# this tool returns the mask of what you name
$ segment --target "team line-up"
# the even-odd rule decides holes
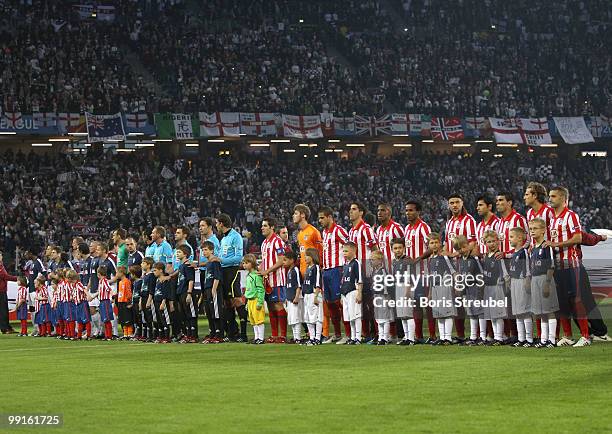
[[[391,206],[383,203],[377,207],[377,229],[364,221],[365,207],[357,201],[349,207],[350,231],[336,224],[332,208],[324,207],[317,212],[322,234],[309,222],[311,211],[304,203],[294,207],[293,220],[299,230],[295,252],[273,217],[262,220],[261,262],[252,254],[243,255],[243,241],[226,213],[199,222],[200,240],[197,252],[187,243],[189,228],[176,228],[174,249],[168,244],[165,227],[156,226],[144,254],[137,250],[136,240],[120,228],[113,232],[114,253],[105,242],[73,239],[72,260],[57,246],[47,246],[47,264],[30,252],[28,276],[20,276],[16,311],[21,324],[21,335],[27,335],[28,300],[33,298],[36,335],[75,340],[100,336],[108,341],[118,334],[117,326],[121,323],[124,339],[161,343],[173,342],[214,344],[222,342],[328,344],[359,345],[363,343],[410,345],[421,343],[530,347],[589,346],[593,339],[605,341],[610,339],[591,293],[587,274],[582,264],[581,244],[591,245],[606,238],[583,233],[578,215],[567,208],[570,193],[563,187],[554,187],[548,193],[541,183],[529,183],[523,199],[529,208],[526,219],[514,210],[512,194],[482,195],[476,205],[480,223],[467,213],[461,195],[453,194],[448,197],[449,216],[442,234],[436,233],[420,218],[421,204],[409,200],[404,209],[409,224],[404,228],[391,218]],[[201,342],[198,335],[198,315],[202,307],[209,323],[209,334]],[[265,304],[269,313],[271,336],[264,339]],[[572,337],[571,317],[577,322],[581,337],[577,342]],[[423,339],[423,318],[428,319],[429,339]],[[253,326],[254,339],[247,339],[247,320]],[[287,341],[287,327],[291,327],[292,339]],[[469,337],[464,327],[467,318],[470,326]],[[195,286],[197,270],[201,286]],[[559,340],[559,324],[563,334]]]

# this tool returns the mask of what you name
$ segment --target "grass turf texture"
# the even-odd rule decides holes
[[[612,343],[598,343],[586,348],[529,349],[505,347],[360,346],[356,347],[325,345],[319,346],[222,344],[218,345],[160,345],[129,342],[72,341],[4,335],[0,338],[0,358],[4,372],[5,398],[0,403],[0,414],[64,414],[64,426],[56,431],[97,433],[242,432],[426,432],[435,433],[458,432],[610,432],[609,404],[612,400]],[[19,428],[14,432],[43,432],[44,428]]]

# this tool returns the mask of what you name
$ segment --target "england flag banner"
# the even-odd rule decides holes
[[[251,136],[256,136],[260,137],[265,136],[276,136],[277,131],[274,113],[240,113],[239,117],[240,119],[240,129],[242,133]]]
[[[545,143],[552,143],[547,118],[489,118],[491,126],[495,139],[499,143],[512,143],[530,145],[539,145]]]
[[[282,114],[284,136],[288,137],[305,138],[319,138],[323,137],[321,126],[321,121],[319,115],[309,116],[283,115]]]
[[[120,113],[109,115],[94,115],[86,112],[86,120],[88,139],[91,143],[107,141],[108,140],[125,140],[125,131],[123,123],[123,119]]]
[[[563,139],[568,144],[578,144],[594,142],[593,136],[587,127],[583,117],[553,117],[554,122],[559,133]]]
[[[208,114],[200,111],[199,115],[201,136],[206,137],[214,136],[215,137],[223,136],[230,137],[238,137],[240,134],[240,122],[239,113],[235,112],[216,112]]]

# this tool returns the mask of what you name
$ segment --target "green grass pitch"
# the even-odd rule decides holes
[[[71,341],[3,335],[0,339],[0,358],[3,369],[5,392],[0,404],[0,414],[63,414],[65,424],[59,429],[37,428],[10,429],[3,432],[153,433],[197,432],[294,433],[338,432],[447,433],[463,432],[602,433],[612,430],[610,415],[612,397],[612,343],[598,343],[586,348],[530,349],[503,347],[362,346],[358,347],[274,345],[254,346],[243,344],[199,345],[159,345],[128,342]]]

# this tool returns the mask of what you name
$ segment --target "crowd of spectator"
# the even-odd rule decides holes
[[[146,106],[146,111],[266,111],[308,114],[322,112],[373,114],[391,110],[442,115],[529,116],[606,114],[612,110],[612,62],[608,48],[611,37],[612,4],[604,0],[507,1],[495,0],[476,1],[410,0],[265,1],[213,0],[186,2],[179,0],[109,0],[101,3],[115,6],[114,22],[80,17],[76,9],[57,2],[42,0],[1,0],[0,5],[0,93],[6,111],[127,111]],[[132,58],[148,69],[149,73],[141,75]]]
[[[248,250],[261,242],[260,224],[264,216],[273,216],[291,227],[293,205],[306,202],[314,212],[325,204],[336,209],[338,222],[348,226],[348,209],[352,201],[363,201],[374,214],[378,203],[387,202],[393,206],[393,218],[405,224],[403,211],[405,200],[416,199],[423,203],[423,217],[436,230],[441,230],[447,217],[446,195],[456,191],[464,195],[467,210],[476,216],[475,206],[478,195],[487,192],[511,191],[515,196],[515,208],[524,213],[522,197],[526,183],[536,179],[549,186],[563,184],[571,191],[570,204],[587,227],[612,227],[612,193],[604,160],[596,158],[560,159],[536,158],[529,154],[501,158],[427,154],[416,158],[401,154],[383,158],[358,153],[349,159],[339,159],[337,155],[323,154],[316,158],[283,161],[273,158],[242,155],[165,161],[148,154],[114,155],[110,153],[76,158],[66,155],[9,153],[0,156],[0,250],[13,254],[16,248],[37,250],[49,242],[68,247],[72,236],[81,235],[90,238],[106,239],[112,230],[121,226],[144,241],[154,225],[162,225],[171,228],[185,224],[192,227],[195,236],[199,217],[228,213],[243,236]]]

